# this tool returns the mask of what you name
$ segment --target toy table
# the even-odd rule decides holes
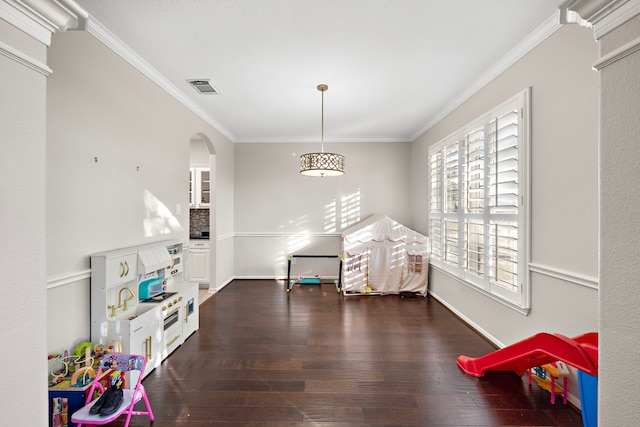
[[[555,405],[555,395],[558,394],[563,396],[563,403],[567,405],[567,384],[568,370],[562,365],[558,366],[559,362],[547,364],[537,367],[531,368],[527,370],[528,378],[528,383],[532,385],[532,380],[536,381],[542,388],[550,392],[551,396],[551,403]],[[562,379],[562,385],[558,384],[558,379]]]
[[[71,378],[66,378],[57,384],[49,388],[48,397],[49,395],[49,427],[66,427],[77,426],[71,420],[71,415],[76,411],[84,406],[86,401],[88,391],[91,385],[91,382],[83,386],[71,386]],[[113,370],[103,372],[98,381],[106,388],[109,384],[109,376]],[[62,404],[65,398],[67,404]]]

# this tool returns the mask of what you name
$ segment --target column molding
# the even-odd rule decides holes
[[[626,22],[640,13],[640,0],[567,0],[560,6],[562,23],[576,23],[584,26],[593,27],[595,39],[598,40],[608,33],[622,25]]]
[[[46,46],[50,46],[53,33],[82,28],[88,14],[72,0],[0,0],[0,18],[6,21]]]
[[[624,45],[601,57],[598,62],[595,63],[593,67],[597,72],[608,66],[630,55],[635,53],[640,50],[640,38],[636,38],[636,39]]]
[[[23,65],[48,77],[53,71],[45,64],[21,52],[2,42],[0,42],[0,54],[9,58]]]

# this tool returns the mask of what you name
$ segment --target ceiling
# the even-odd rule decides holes
[[[322,93],[315,88],[319,83],[330,87],[324,94],[324,141],[412,141],[436,121],[497,74],[501,65],[521,51],[533,34],[549,23],[563,0],[201,0],[76,0],[90,15],[89,20],[104,26],[164,78],[175,91],[197,107],[198,113],[234,142],[289,142],[320,141]],[[187,83],[187,79],[210,79],[220,94],[201,95]]]

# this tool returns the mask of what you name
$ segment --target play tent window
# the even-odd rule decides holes
[[[527,270],[528,250],[528,199],[530,90],[527,89],[430,148],[428,153],[429,235],[432,243],[431,264],[452,274],[476,289],[520,309],[530,309],[530,296]]]

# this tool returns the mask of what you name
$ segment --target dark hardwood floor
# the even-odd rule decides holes
[[[339,296],[331,284],[297,286],[287,295],[283,281],[233,281],[200,307],[200,330],[191,337],[144,381],[156,418],[152,426],[368,426],[582,426],[580,412],[558,399],[553,406],[547,392],[510,372],[490,372],[481,379],[464,375],[455,364],[458,355],[480,356],[495,349],[433,298],[401,298],[397,296],[347,297]],[[131,426],[149,426],[148,418],[133,416]]]

